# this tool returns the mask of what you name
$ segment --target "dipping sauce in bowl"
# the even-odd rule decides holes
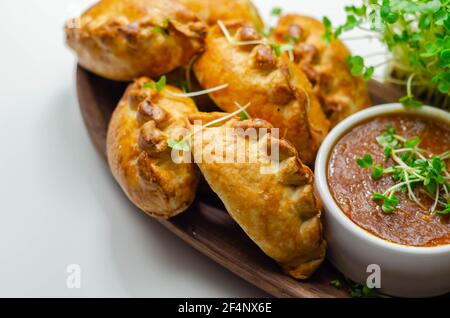
[[[315,164],[315,189],[323,204],[324,210],[322,216],[324,227],[324,236],[328,243],[327,259],[347,277],[362,284],[372,282],[374,275],[380,278],[378,287],[381,293],[404,297],[428,297],[450,293],[450,229],[447,202],[449,188],[443,188],[443,184],[449,182],[450,151],[450,113],[427,105],[416,109],[406,108],[397,103],[369,107],[348,117],[331,130],[320,147]],[[434,186],[427,186],[417,181],[408,188],[403,186],[405,181],[403,175],[406,170],[409,182],[415,178],[426,176],[434,180],[439,179],[439,193]],[[437,172],[441,177],[431,177],[429,171]],[[422,157],[416,155],[410,157],[410,153],[419,153]]]
[[[411,190],[416,200],[412,199],[406,185],[398,189],[395,194],[398,200],[393,211],[383,211],[381,203],[373,198],[374,193],[383,194],[388,189],[404,181],[404,174],[399,170],[402,180],[397,180],[388,172],[375,179],[371,177],[372,168],[363,169],[357,162],[357,158],[363,158],[365,154],[370,154],[374,165],[380,165],[385,169],[399,164],[390,157],[386,159],[385,149],[377,139],[387,131],[388,127],[392,127],[395,134],[409,140],[417,136],[420,140],[418,146],[422,155],[430,160],[435,155],[441,155],[450,150],[450,128],[448,124],[437,120],[415,115],[391,114],[370,119],[351,128],[338,140],[330,154],[327,175],[329,188],[334,199],[342,211],[353,222],[366,231],[382,239],[395,243],[412,246],[427,247],[450,244],[450,228],[449,215],[434,214],[432,210],[436,198],[430,195],[419,182],[411,184]],[[449,165],[450,161],[444,157],[443,162]],[[437,206],[435,210],[444,209],[443,205]],[[402,143],[397,147],[405,148]],[[419,160],[421,155],[415,155]],[[445,197],[443,186],[441,190]],[[403,153],[399,152],[398,157]]]

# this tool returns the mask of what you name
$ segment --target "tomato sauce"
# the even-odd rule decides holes
[[[430,198],[414,190],[425,209],[421,208],[417,203],[409,199],[406,193],[397,192],[399,203],[395,211],[390,214],[383,213],[380,204],[372,199],[373,193],[377,192],[382,193],[395,183],[390,175],[385,175],[379,180],[372,180],[369,169],[363,169],[356,163],[356,159],[367,153],[371,154],[375,163],[379,163],[386,167],[390,166],[394,163],[389,159],[386,163],[383,149],[376,140],[377,136],[381,135],[389,124],[393,126],[398,135],[408,138],[419,136],[421,140],[419,147],[428,150],[435,154],[441,154],[450,149],[450,128],[448,124],[423,117],[399,114],[375,118],[354,127],[343,136],[335,145],[328,162],[328,183],[333,197],[345,215],[362,228],[376,236],[395,243],[413,246],[433,246],[450,244],[450,224],[448,215],[431,214],[430,209],[433,202]],[[447,159],[447,167],[450,163]]]

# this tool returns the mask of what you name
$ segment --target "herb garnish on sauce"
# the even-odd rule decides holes
[[[374,164],[371,154],[366,154],[361,158],[356,159],[357,164],[364,169],[371,169],[371,176],[373,180],[378,180],[385,175],[390,175],[395,183],[383,193],[373,193],[373,200],[380,202],[384,213],[393,213],[399,203],[399,199],[396,195],[397,192],[403,192],[408,194],[409,199],[413,201],[422,208],[426,209],[416,196],[414,190],[418,188],[418,192],[426,195],[433,200],[433,204],[430,210],[432,213],[443,214],[450,214],[450,175],[445,160],[450,159],[450,151],[436,155],[425,149],[418,147],[421,141],[419,137],[407,139],[397,134],[393,127],[388,125],[385,132],[377,137],[377,141],[383,148],[386,160],[391,159],[395,163],[385,169],[381,164]]]

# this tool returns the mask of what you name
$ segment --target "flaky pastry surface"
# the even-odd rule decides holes
[[[366,83],[361,76],[357,77],[352,75],[346,62],[346,58],[351,54],[344,44],[339,40],[335,40],[328,44],[322,39],[325,29],[324,25],[319,21],[310,17],[292,14],[281,17],[277,26],[274,30],[273,35],[274,39],[279,42],[289,42],[294,44],[294,51],[295,61],[307,76],[314,88],[315,93],[322,105],[325,113],[330,120],[333,126],[348,116],[371,105],[371,101],[369,97]]]
[[[288,274],[299,279],[307,279],[318,267],[325,257],[326,243],[322,238],[322,227],[320,219],[320,208],[314,194],[313,185],[313,172],[301,162],[294,147],[282,139],[274,140],[270,132],[256,139],[246,138],[242,135],[232,136],[226,133],[225,129],[272,128],[268,122],[256,118],[242,121],[231,119],[223,125],[204,129],[201,139],[194,139],[194,152],[197,157],[197,163],[207,182],[223,202],[228,212],[254,242],[269,256],[278,262]],[[267,174],[262,172],[261,167],[271,167],[269,163],[261,161],[256,163],[235,161],[227,163],[221,161],[223,153],[238,153],[236,138],[244,138],[245,152],[247,158],[263,146],[272,149],[272,141],[279,145],[280,163],[278,172]],[[225,147],[222,153],[212,151],[212,161],[208,149],[213,149],[219,144]],[[212,119],[219,118],[218,114],[212,114]],[[202,156],[203,161],[198,160],[198,156]],[[197,153],[201,148],[205,152]]]
[[[167,143],[171,139],[179,140],[190,130],[188,115],[198,112],[194,103],[191,99],[170,96],[165,90],[180,93],[178,89],[168,86],[161,92],[156,92],[154,88],[144,88],[145,83],[152,83],[149,78],[140,78],[129,86],[114,112],[108,128],[107,139],[107,152],[109,165],[113,175],[131,201],[149,215],[160,218],[169,218],[187,209],[194,199],[197,185],[199,181],[199,173],[195,165],[191,163],[174,163],[171,156],[171,150]]]
[[[65,27],[67,44],[76,52],[80,65],[96,74],[112,80],[129,81],[141,76],[157,77],[185,64],[196,54],[202,51],[207,26],[190,10],[174,0],[103,0],[87,10],[79,19],[74,19],[68,22]]]
[[[236,102],[243,106],[250,102],[251,106],[247,110],[252,117],[267,120],[280,130],[280,135],[284,137],[294,145],[303,161],[308,164],[313,162],[319,146],[329,129],[329,124],[316,97],[313,93],[311,85],[302,70],[284,54],[278,57],[270,46],[265,44],[243,45],[236,45],[229,42],[220,28],[216,24],[208,32],[205,51],[194,65],[194,71],[197,78],[202,87],[209,88],[228,83],[228,88],[209,94],[220,108],[228,112],[232,112],[237,109]],[[239,41],[258,41],[262,40],[256,29],[247,23],[237,21],[226,23],[227,30]]]

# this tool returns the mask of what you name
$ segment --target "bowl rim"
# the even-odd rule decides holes
[[[450,113],[434,107],[428,106],[424,106],[414,109],[406,108],[399,103],[390,103],[373,106],[353,114],[345,119],[331,130],[322,143],[317,156],[315,166],[315,188],[322,201],[327,213],[331,213],[341,225],[359,239],[371,244],[391,251],[411,254],[430,255],[445,253],[450,252],[450,244],[426,247],[427,246],[416,246],[404,245],[388,241],[377,236],[367,231],[355,223],[343,212],[334,199],[329,188],[327,179],[328,169],[328,161],[330,153],[339,139],[353,127],[372,118],[379,116],[393,114],[413,114],[421,116],[436,118],[450,123]]]

